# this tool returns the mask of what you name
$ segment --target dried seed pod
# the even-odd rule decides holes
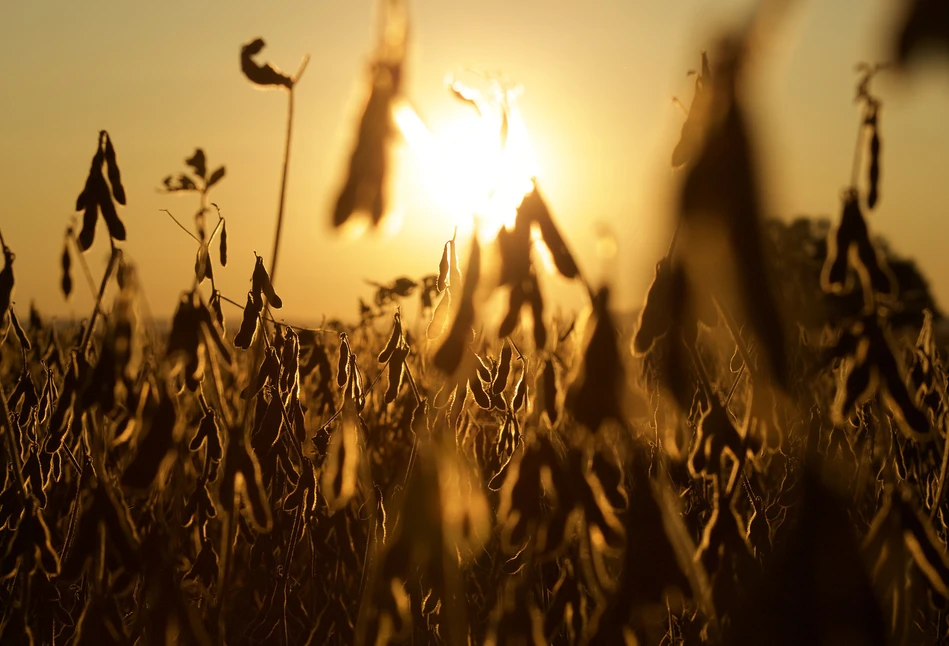
[[[69,297],[72,290],[71,265],[71,260],[68,247],[68,240],[64,246],[61,261],[62,273],[61,286],[65,299]]]
[[[577,278],[580,274],[577,264],[552,218],[548,208],[540,193],[535,180],[534,181],[534,188],[524,199],[518,210],[523,209],[527,212],[530,221],[537,224],[544,242],[550,252],[555,266],[562,276],[568,279]]]
[[[219,499],[227,511],[236,510],[238,505],[242,507],[246,518],[254,530],[267,533],[272,525],[272,519],[262,480],[260,465],[242,429],[232,427],[229,432],[219,491]],[[237,474],[242,476],[239,480]]]
[[[300,477],[295,487],[288,495],[284,503],[284,510],[288,511],[299,508],[302,504],[304,512],[309,513],[315,510],[316,506],[316,485],[315,478],[316,474],[312,461],[306,458],[303,462]]]
[[[195,293],[192,297],[195,303],[195,317],[199,324],[200,337],[207,348],[212,347],[216,349],[225,363],[230,364],[231,360],[231,354],[222,334],[215,322],[215,317],[201,299],[199,295]],[[223,313],[220,318],[223,319]]]
[[[227,236],[226,221],[222,221],[222,228],[220,236],[219,251],[219,260],[222,267],[227,265]]]
[[[451,307],[451,291],[445,291],[442,296],[438,305],[433,312],[432,319],[427,329],[427,336],[430,340],[434,340],[442,335],[446,326]]]
[[[896,281],[888,267],[870,240],[866,223],[860,208],[857,193],[851,189],[845,194],[841,220],[836,232],[829,240],[827,257],[821,276],[822,285],[825,291],[836,293],[846,291],[848,284],[848,270],[850,261],[854,261],[857,269],[864,281],[865,286],[880,294],[894,294],[896,287]],[[855,245],[857,254],[850,252]]]
[[[568,391],[568,406],[576,420],[595,433],[604,420],[611,418],[623,424],[623,390],[624,372],[617,343],[618,334],[609,311],[609,289],[603,286],[596,296],[594,303],[594,317],[591,322],[592,330],[587,341],[580,373]]]
[[[259,460],[263,461],[280,439],[280,432],[284,424],[281,408],[282,406],[279,394],[275,389],[271,389],[270,399],[265,408],[263,416],[251,439],[251,447],[257,456]],[[258,399],[258,408],[263,403],[263,394]]]
[[[439,271],[436,286],[437,292],[442,292],[448,287],[449,283],[450,264],[449,259],[449,243],[446,243],[443,248],[443,253],[439,265]]]
[[[520,319],[520,312],[527,299],[527,296],[521,283],[517,283],[511,287],[508,310],[498,330],[498,337],[503,338],[508,337],[514,330]]]
[[[362,378],[357,365],[355,354],[350,352],[349,359],[348,370],[350,377],[348,395],[356,404],[357,411],[362,411],[365,403]]]
[[[102,175],[100,170],[94,174],[93,186],[98,204],[100,210],[106,223],[110,235],[113,239],[122,241],[126,239],[126,233],[125,226],[119,218],[115,207],[109,187],[105,179]]]
[[[271,346],[265,350],[265,354],[257,374],[253,381],[241,391],[241,399],[249,399],[256,396],[266,387],[268,383],[276,384],[279,378],[280,364],[275,348]]]
[[[462,284],[462,276],[458,260],[456,238],[453,234],[452,239],[448,241],[450,260],[450,279],[449,284],[457,287]]]
[[[39,459],[38,451],[35,446],[30,449],[28,458],[23,466],[23,471],[24,479],[29,482],[32,493],[37,499],[40,508],[45,508],[47,503],[47,499],[44,488],[47,483],[46,477],[44,478]]]
[[[665,257],[656,264],[654,279],[647,293],[645,303],[640,313],[639,324],[634,339],[633,346],[635,353],[644,354],[648,352],[657,339],[665,335],[672,325],[671,314],[672,310],[671,303],[673,288],[671,261],[669,257]]]
[[[354,409],[346,407],[342,415],[340,423],[332,434],[328,453],[324,461],[320,488],[330,509],[330,513],[334,514],[347,505],[355,493],[359,458],[358,427],[358,418]]]
[[[14,278],[12,266],[15,258],[15,256],[9,248],[4,245],[3,250],[5,263],[3,268],[0,272],[0,316],[8,310],[10,306],[14,285]]]
[[[857,241],[857,256],[860,262],[858,269],[862,268],[873,291],[880,295],[895,294],[897,286],[897,282],[885,261],[880,255],[871,241],[867,237]]]
[[[680,139],[673,151],[672,158],[672,164],[673,168],[681,167],[694,158],[701,144],[703,123],[704,104],[707,100],[709,92],[705,89],[707,84],[711,82],[707,54],[702,52],[702,65],[703,73],[695,75],[695,88],[692,105],[681,131]]]
[[[46,381],[39,399],[37,414],[37,420],[40,424],[44,424],[49,417],[52,409],[54,400],[56,397],[56,388],[54,384],[53,372],[50,366],[44,362],[43,365],[46,375]]]
[[[396,312],[394,315],[394,322],[393,327],[386,345],[377,358],[379,363],[384,363],[389,360],[396,348],[400,344],[402,337],[402,326],[400,313]]]
[[[466,349],[471,340],[471,329],[475,322],[474,298],[480,278],[480,248],[477,236],[473,236],[466,278],[463,284],[462,301],[452,325],[447,339],[436,352],[433,363],[441,371],[446,374],[454,374],[460,365]]]
[[[352,215],[362,212],[369,215],[374,226],[378,225],[384,215],[386,207],[386,179],[388,172],[388,153],[389,141],[395,132],[391,112],[392,102],[399,93],[402,73],[402,61],[400,55],[397,60],[377,61],[372,68],[372,85],[368,101],[360,121],[356,143],[351,155],[346,180],[337,200],[333,215],[333,226],[339,227],[346,223]]]
[[[514,412],[520,411],[527,399],[527,371],[525,367],[517,384],[515,389],[515,393],[511,403],[511,407]]]
[[[551,423],[556,423],[559,417],[558,399],[558,390],[555,367],[553,360],[547,360],[544,365],[542,372],[542,387],[540,390],[543,394],[543,403],[542,410],[547,416]]]
[[[98,201],[96,193],[96,176],[101,177],[101,168],[103,161],[103,152],[100,144],[97,144],[97,151],[93,158],[89,174],[83,189],[77,198],[76,205],[76,211],[84,211],[82,227],[77,239],[80,250],[85,251],[93,244],[98,212]]]
[[[509,343],[505,343],[501,351],[496,375],[492,384],[492,392],[499,395],[506,389],[510,374],[511,364],[513,357],[513,351]]]
[[[502,411],[507,411],[507,403],[503,393],[501,394],[494,393],[493,391],[489,391],[488,393],[491,400],[492,408]]]
[[[513,286],[522,282],[528,278],[531,265],[531,225],[530,215],[526,208],[519,208],[516,214],[513,230],[503,227],[499,230],[496,241],[500,253],[501,269],[499,284]]]
[[[295,392],[299,383],[299,342],[298,337],[291,328],[286,328],[286,342],[285,340],[280,367],[280,391],[286,393]]]
[[[261,293],[266,296],[269,304],[276,309],[282,308],[282,301],[275,291],[272,284],[268,273],[264,265],[263,258],[257,255],[255,267],[252,279],[252,284],[256,299],[260,300]]]
[[[879,136],[878,117],[878,108],[875,107],[869,121],[869,125],[871,129],[871,137],[869,147],[870,160],[868,173],[869,187],[867,198],[867,204],[870,209],[874,209],[878,201],[879,197],[880,159],[881,141]]]
[[[474,355],[477,360],[476,367],[478,374],[482,380],[487,383],[492,383],[492,374],[491,370],[480,355],[474,354]]]
[[[852,413],[856,405],[866,400],[875,390],[875,373],[870,363],[866,359],[866,349],[863,358],[856,361],[848,374],[843,392],[843,398],[837,415],[838,421],[843,421]]]
[[[458,427],[467,399],[468,391],[466,380],[461,380],[455,387],[452,398],[452,403],[449,410],[448,421],[449,428],[457,431]]]
[[[350,350],[347,336],[345,332],[341,332],[339,336],[340,341],[338,358],[337,375],[337,384],[339,388],[344,388],[348,381],[348,371],[350,360]]]
[[[189,446],[189,450],[193,451],[197,451],[200,447],[202,443],[207,442],[207,453],[208,459],[217,462],[221,460],[223,456],[223,450],[220,432],[217,422],[216,414],[212,409],[207,410],[202,418],[197,431]]]
[[[491,400],[484,388],[481,380],[477,374],[472,374],[468,380],[468,385],[478,406],[483,409],[488,410],[492,408]]]
[[[112,193],[116,201],[121,205],[126,205],[126,195],[121,180],[120,171],[116,159],[115,151],[110,136],[105,132],[105,148],[104,155],[107,166],[107,175],[112,188]]]
[[[15,313],[15,309],[13,307],[9,307],[8,311],[10,316],[11,322],[22,350],[24,353],[30,350],[32,346]]]
[[[916,441],[922,441],[930,438],[931,430],[928,418],[915,404],[907,389],[890,343],[882,326],[878,324],[867,325],[867,334],[870,340],[870,359],[874,364],[884,387],[887,403],[902,432]]]
[[[256,305],[253,295],[249,291],[246,304],[243,311],[243,319],[239,330],[234,341],[236,347],[246,350],[251,346],[256,335],[260,310]]]
[[[206,279],[213,279],[213,272],[209,255],[209,250],[207,244],[201,244],[196,252],[195,269],[195,275],[199,284]]]
[[[220,290],[214,290],[209,300],[209,305],[214,315],[214,318],[221,330],[225,330],[226,328],[223,310],[221,304],[222,299]]]
[[[123,474],[122,483],[126,486],[143,490],[149,489],[156,480],[160,480],[162,476],[169,469],[177,454],[175,443],[175,430],[177,414],[174,401],[167,393],[163,393],[157,409],[151,419],[148,431],[138,445],[135,456]]]
[[[544,306],[542,297],[536,275],[533,271],[531,274],[531,289],[528,295],[533,321],[533,337],[536,350],[543,350],[547,342],[547,330],[544,318]]]
[[[393,402],[396,399],[401,388],[405,369],[405,360],[408,355],[409,349],[406,347],[400,347],[395,349],[389,360],[388,371],[388,386],[384,398],[386,404]]]

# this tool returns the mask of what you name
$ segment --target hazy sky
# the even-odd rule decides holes
[[[288,321],[355,315],[357,297],[372,295],[364,281],[433,273],[452,224],[435,211],[411,163],[398,176],[397,202],[407,210],[399,235],[341,241],[327,226],[364,95],[363,76],[374,35],[370,0],[130,2],[113,0],[0,3],[0,184],[3,190],[0,229],[17,256],[15,299],[22,308],[33,298],[43,312],[87,317],[92,299],[77,266],[74,298],[65,303],[58,287],[63,235],[89,167],[99,128],[112,135],[129,198],[121,214],[128,228],[127,252],[137,264],[154,314],[170,315],[180,292],[191,285],[195,246],[159,209],[166,208],[190,223],[197,198],[165,195],[156,190],[165,175],[184,170],[184,158],[203,146],[212,167],[225,163],[228,177],[211,194],[228,218],[230,263],[216,274],[225,294],[242,301],[249,285],[254,251],[269,255],[273,239],[287,101],[283,92],[255,90],[239,72],[239,46],[258,35],[268,42],[261,58],[292,72],[305,52],[312,60],[296,92],[297,113],[278,286]],[[525,86],[521,106],[538,162],[540,183],[583,268],[596,280],[608,273],[622,307],[641,302],[655,261],[666,246],[669,195],[675,181],[667,163],[683,119],[669,97],[691,98],[691,81],[686,74],[719,26],[726,25],[750,2],[710,0],[480,0],[413,0],[408,95],[433,127],[470,116],[444,89],[445,74],[465,65],[502,72]],[[802,1],[756,74],[755,125],[770,191],[768,205],[774,216],[838,215],[839,191],[848,180],[857,116],[853,95],[855,62],[885,59],[891,0]],[[914,256],[931,280],[940,304],[949,303],[949,255],[943,250],[949,232],[946,155],[949,150],[949,70],[931,66],[908,79],[880,80],[884,156],[880,208],[871,216],[872,229],[887,236],[898,253]],[[619,238],[619,264],[606,272],[596,253],[596,224],[606,223]],[[88,256],[98,279],[109,252],[102,224]]]

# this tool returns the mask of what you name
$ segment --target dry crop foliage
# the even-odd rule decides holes
[[[263,257],[256,256],[239,330],[226,330],[222,302],[242,307],[214,287],[214,264],[227,264],[226,223],[207,192],[225,177],[224,166],[210,173],[202,149],[186,160],[190,172],[165,179],[164,190],[199,194],[194,231],[174,220],[197,244],[194,281],[182,294],[167,335],[151,329],[134,267],[115,244],[126,236],[116,205],[126,202],[113,142],[103,130],[77,209],[85,214],[79,235],[69,228],[62,260],[62,293],[71,295],[73,261],[92,245],[99,212],[106,222],[113,251],[89,320],[77,328],[47,323],[31,308],[28,326],[21,325],[12,306],[14,253],[3,243],[0,301],[6,328],[0,350],[0,420],[4,466],[0,492],[0,642],[45,644],[614,643],[661,644],[943,643],[948,637],[947,363],[933,331],[938,312],[907,318],[902,276],[870,235],[866,213],[880,202],[880,98],[870,91],[877,68],[859,68],[860,139],[839,222],[805,273],[799,248],[761,218],[749,130],[741,103],[746,40],[737,37],[701,59],[693,103],[672,160],[683,176],[676,236],[661,259],[633,334],[615,322],[608,287],[590,288],[589,316],[571,322],[547,315],[532,241],[537,230],[561,276],[587,284],[536,183],[496,242],[501,268],[492,280],[478,241],[447,240],[433,274],[381,284],[355,324],[308,329],[276,322],[270,312],[283,306]],[[376,222],[384,209],[385,150],[405,35],[400,3],[389,3],[400,29],[386,31],[334,223],[340,224],[362,209]],[[296,80],[252,59],[264,45],[259,38],[242,49],[242,69],[253,82],[291,90]],[[497,328],[482,320],[481,305],[494,290],[505,290],[509,306]],[[427,320],[414,328],[404,319],[400,305],[417,296]],[[784,313],[803,301],[819,313],[797,321]],[[209,235],[204,222],[213,206],[219,219]],[[911,20],[902,48],[921,28]],[[773,244],[773,268],[761,244]]]

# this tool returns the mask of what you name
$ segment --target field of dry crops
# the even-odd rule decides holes
[[[634,327],[617,323],[608,287],[588,284],[536,181],[527,189],[513,222],[488,243],[454,237],[432,253],[431,274],[378,285],[373,303],[361,303],[357,320],[312,329],[283,323],[276,268],[281,222],[271,257],[254,257],[246,299],[221,294],[213,277],[228,261],[226,222],[209,193],[226,175],[198,149],[162,188],[199,198],[193,226],[174,220],[197,244],[194,281],[181,295],[169,330],[159,332],[149,315],[134,264],[122,253],[124,191],[116,147],[106,130],[99,133],[88,178],[75,204],[81,220],[68,230],[62,257],[62,291],[66,297],[84,281],[99,296],[88,318],[72,326],[47,324],[35,309],[22,324],[12,306],[15,256],[2,239],[0,385],[3,469],[0,485],[0,642],[4,644],[717,644],[936,644],[949,642],[949,504],[947,500],[949,369],[938,331],[942,319],[913,263],[891,256],[869,231],[870,216],[881,198],[881,98],[874,93],[875,65],[857,69],[858,134],[854,163],[836,223],[765,221],[740,88],[753,25],[702,55],[692,105],[671,161],[682,180],[674,238],[656,257],[655,276]],[[332,220],[337,227],[364,213],[376,225],[386,213],[386,161],[403,62],[404,16],[392,17],[370,70],[372,81]],[[554,315],[541,287],[553,272],[586,287],[590,305],[573,316]],[[241,69],[254,84],[291,93],[306,64],[292,77],[258,60],[264,41],[244,45]],[[101,214],[113,255],[98,282],[85,264]],[[924,32],[925,14],[906,24],[900,52],[907,61]],[[484,303],[500,291],[506,305],[498,322],[485,314]],[[402,307],[418,304],[426,323],[412,326],[402,317]],[[453,87],[460,99],[481,108],[471,93]],[[251,258],[229,259],[249,269]]]

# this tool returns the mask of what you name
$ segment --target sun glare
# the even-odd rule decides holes
[[[402,101],[394,107],[394,121],[409,147],[421,165],[423,174],[439,206],[460,230],[470,230],[476,223],[481,239],[487,240],[496,236],[501,226],[512,226],[517,208],[525,195],[532,190],[536,167],[525,124],[516,104],[518,90],[504,87],[498,82],[492,80],[489,93],[481,92],[458,81],[450,80],[450,87],[459,97],[473,104],[476,109],[434,132],[430,130],[408,102]]]

